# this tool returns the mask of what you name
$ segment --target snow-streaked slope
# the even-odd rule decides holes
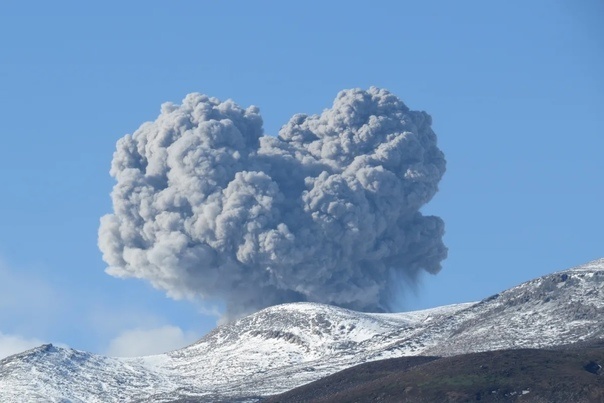
[[[206,385],[215,385],[222,393],[226,391],[230,395],[262,395],[274,393],[276,387],[284,391],[355,364],[365,362],[369,352],[378,352],[391,342],[388,338],[380,341],[379,336],[386,334],[411,336],[425,327],[426,322],[443,319],[473,304],[462,304],[409,313],[393,314],[370,314],[356,312],[332,306],[310,303],[297,303],[271,307],[228,325],[220,327],[197,343],[187,348],[167,354],[168,360],[162,365],[173,373],[184,374]]]
[[[184,349],[161,355],[135,358],[110,358],[47,345],[0,361],[0,402],[40,401],[72,402],[139,401],[168,401],[187,396],[195,396],[208,401],[230,401],[281,392],[365,361],[409,355],[428,354],[446,355],[511,347],[542,347],[604,337],[604,258],[573,269],[532,280],[478,303],[461,304],[414,312],[394,314],[367,314],[325,305],[310,303],[288,304],[272,307],[216,329],[198,342]]]
[[[127,362],[120,359],[100,356],[65,348],[61,348],[49,344],[0,360],[0,402],[29,402],[38,401],[43,402],[88,401],[93,397],[100,402],[104,396],[116,401],[148,396],[154,385],[162,385],[167,382],[160,372],[150,371],[135,361]]]
[[[604,337],[604,259],[600,259],[575,268],[532,280],[486,299],[455,317],[453,330],[446,343],[439,344],[426,350],[427,354],[446,355],[506,348],[543,347]]]
[[[472,304],[462,304],[414,312],[395,314],[366,314],[326,305],[310,303],[297,303],[271,307],[235,322],[219,327],[198,342],[184,349],[160,355],[134,358],[110,358],[69,349],[46,345],[0,361],[0,402],[18,402],[25,401],[84,402],[172,400],[180,396],[204,396],[210,401],[266,394],[283,391],[365,360],[363,351],[379,351],[383,344],[376,340],[382,334],[412,334],[423,329],[425,323],[444,318]]]

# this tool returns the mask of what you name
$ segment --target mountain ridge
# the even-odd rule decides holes
[[[475,303],[458,304],[407,313],[383,314],[363,313],[316,303],[299,303],[274,306],[220,327],[186,348],[159,355],[129,358],[106,357],[50,345],[46,345],[0,360],[0,400],[5,402],[30,401],[76,402],[125,401],[171,401],[189,397],[204,401],[252,399],[282,392],[364,362],[398,357],[424,355],[452,356],[461,354],[510,348],[540,348],[601,338],[604,332],[604,258],[589,263],[534,279]]]

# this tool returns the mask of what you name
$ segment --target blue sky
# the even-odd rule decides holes
[[[423,277],[421,285],[401,298],[409,310],[480,299],[529,279],[603,256],[604,92],[604,3],[598,0],[573,1],[475,1],[277,2],[162,1],[101,3],[4,1],[0,6],[0,178],[3,185],[0,200],[0,356],[47,340],[98,353],[120,354],[159,351],[190,343],[216,325],[211,306],[172,300],[143,281],[116,279],[106,274],[97,243],[98,218],[111,211],[110,192],[114,183],[108,172],[116,141],[158,115],[161,102],[178,102],[191,91],[260,107],[266,133],[274,135],[293,113],[321,113],[341,89],[375,85],[389,89],[413,109],[429,112],[449,165],[438,194],[423,211],[444,218],[449,256],[440,275]]]

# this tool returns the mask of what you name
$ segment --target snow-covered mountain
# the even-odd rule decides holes
[[[74,350],[45,345],[0,361],[0,402],[40,401],[49,402],[170,401],[193,396],[200,401],[252,401],[261,396],[282,392],[359,363],[385,358],[414,355],[448,355],[504,348],[527,347],[544,347],[604,337],[604,258],[585,265],[532,280],[477,303],[460,304],[413,312],[390,314],[366,314],[326,305],[310,303],[287,304],[271,307],[217,329],[189,347],[165,354],[134,358],[110,358]]]

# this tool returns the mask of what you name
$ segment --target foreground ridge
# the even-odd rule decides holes
[[[580,266],[537,278],[476,303],[459,304],[412,312],[389,314],[362,313],[317,303],[299,303],[274,306],[216,329],[191,346],[165,354],[132,358],[105,357],[49,344],[0,360],[0,402],[41,401],[103,402],[112,401],[171,401],[188,398],[204,401],[256,400],[261,397],[283,392],[361,363],[388,358],[412,356],[452,356],[469,353],[514,348],[544,348],[582,341],[596,340],[604,337],[604,258]]]
[[[488,402],[513,401],[587,403],[604,401],[604,385],[601,380],[602,366],[597,362],[604,362],[604,341],[577,344],[552,349],[517,349],[480,352],[440,358],[428,356],[405,357],[376,361],[358,365],[276,396],[265,399],[264,403],[294,403],[365,402],[374,401],[400,403],[462,402],[475,401]]]

